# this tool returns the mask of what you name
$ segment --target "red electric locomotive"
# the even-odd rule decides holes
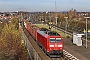
[[[37,40],[39,44],[45,52],[45,53],[51,57],[58,57],[63,56],[64,42],[64,41],[61,35],[56,32],[48,30],[49,29],[43,28],[42,29],[37,31]]]
[[[25,20],[24,23],[24,24],[26,28],[33,37],[33,39],[34,37],[39,46],[43,49],[45,53],[51,57],[62,57],[63,55],[64,44],[64,40],[61,35],[56,32],[52,31],[49,30],[45,28],[41,28],[41,29],[36,26],[35,24],[31,24],[31,22],[28,22],[28,24]]]

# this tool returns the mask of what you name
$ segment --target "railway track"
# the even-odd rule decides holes
[[[52,26],[52,27],[57,29],[70,35],[74,35],[73,34],[69,32],[59,28],[53,25]]]
[[[63,59],[57,58],[52,58],[52,60],[61,60]]]
[[[71,33],[60,28],[56,26],[52,25],[52,27],[57,29],[70,35],[73,36],[73,33]],[[85,41],[87,39],[83,38],[81,39]],[[88,42],[90,42],[90,39],[88,39]]]
[[[80,60],[74,56],[66,51],[64,50],[63,49],[64,58],[62,59],[69,60]]]

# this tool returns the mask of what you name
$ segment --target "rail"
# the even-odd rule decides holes
[[[23,41],[24,40],[26,46],[31,60],[42,60],[36,51],[33,47],[32,44],[31,44],[26,36],[22,30]]]
[[[65,57],[69,60],[80,60],[69,53],[67,51],[63,50],[63,53]]]

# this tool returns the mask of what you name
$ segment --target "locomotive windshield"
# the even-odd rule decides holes
[[[62,42],[61,38],[56,38],[56,42]]]
[[[55,42],[55,38],[50,38],[50,42]]]
[[[60,38],[50,38],[50,42],[62,42],[62,39]]]

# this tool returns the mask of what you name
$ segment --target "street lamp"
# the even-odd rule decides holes
[[[56,2],[55,0],[55,5],[56,15],[55,19],[56,17],[56,27],[57,25],[57,17],[58,19],[57,14],[57,9]]]
[[[66,36],[67,28],[68,21],[67,20],[68,17],[64,17],[66,20],[65,32],[65,36]]]
[[[86,49],[87,47],[87,19],[90,17],[84,17],[86,20]]]

